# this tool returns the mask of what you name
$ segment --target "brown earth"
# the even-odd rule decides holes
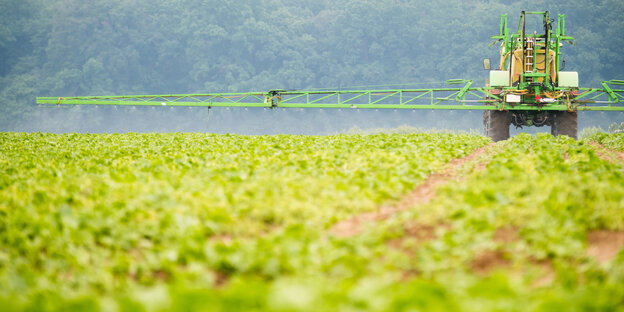
[[[624,152],[617,151],[615,150],[609,149],[600,144],[596,142],[590,142],[590,145],[593,146],[597,156],[609,162],[624,162]],[[615,159],[610,155],[616,156],[617,158]]]
[[[588,254],[596,259],[601,263],[606,263],[613,259],[621,249],[624,249],[624,231],[599,230],[595,231],[590,231],[588,234],[587,243],[588,245],[587,250]]]
[[[418,205],[422,205],[427,203],[436,196],[435,191],[437,187],[450,181],[460,179],[457,175],[457,170],[465,163],[472,161],[492,147],[495,144],[491,144],[476,150],[466,157],[451,160],[447,165],[447,169],[440,173],[433,173],[410,193],[404,197],[397,203],[393,205],[380,206],[377,211],[358,214],[346,220],[336,223],[329,231],[331,234],[342,237],[349,237],[357,235],[361,232],[362,225],[368,222],[384,220],[401,211],[404,211]],[[481,170],[485,167],[487,163],[481,163],[476,166],[474,170]]]
[[[598,230],[588,232],[587,243],[587,254],[603,264],[612,260],[624,247],[624,231],[602,230]],[[471,267],[474,272],[482,275],[494,269],[499,268],[509,267],[510,263],[509,259],[505,258],[503,253],[499,251],[487,251],[478,255],[471,264]],[[550,261],[544,260],[531,260],[533,264],[541,268],[544,274],[533,283],[533,287],[541,287],[549,284],[555,279],[555,274]],[[518,240],[518,229],[511,227],[498,228],[494,236],[494,240],[498,242],[508,244]]]
[[[511,274],[521,276],[528,273],[529,268],[538,268],[539,276],[530,283],[533,288],[545,287],[551,284],[555,279],[556,275],[553,266],[549,260],[539,260],[531,258],[528,262],[529,266],[524,266],[512,268],[512,255],[499,250],[481,252],[472,262],[471,265],[472,272],[478,275],[484,276],[493,270],[500,269],[507,269],[511,270]],[[492,240],[506,245],[520,240],[518,233],[518,229],[514,227],[504,227],[497,229]]]
[[[541,269],[541,276],[534,280],[531,285],[535,288],[545,287],[551,284],[555,280],[556,276],[555,271],[553,267],[551,262],[547,260],[533,260],[533,264]]]
[[[446,229],[450,229],[450,224],[438,224],[434,225],[426,224],[422,224],[415,221],[410,221],[412,222],[407,222],[404,226],[404,235],[401,237],[393,239],[387,241],[387,244],[394,248],[399,249],[403,249],[404,252],[409,255],[413,255],[414,251],[410,249],[406,249],[402,247],[403,242],[407,239],[411,239],[415,241],[416,245],[422,244],[434,239],[437,237],[436,230],[440,228]]]
[[[499,250],[490,250],[479,253],[473,260],[470,266],[473,273],[480,275],[484,275],[494,269],[501,268],[508,268],[511,266],[511,262],[508,256],[503,252]]]
[[[520,240],[517,227],[508,226],[497,229],[493,237],[493,241],[503,244],[502,248],[494,250],[489,250],[477,251],[476,255],[473,260],[469,263],[469,267],[474,274],[481,276],[486,276],[491,272],[495,270],[507,270],[513,275],[519,277],[529,274],[535,274],[536,269],[539,275],[530,283],[533,288],[546,287],[554,281],[556,276],[552,263],[548,260],[539,260],[530,258],[526,264],[519,267],[513,267],[513,255],[506,250],[504,246]],[[387,243],[392,247],[401,250],[410,256],[414,254],[414,249],[404,247],[402,244],[405,239],[411,238],[415,238],[417,246],[422,243],[435,239],[437,236],[437,229],[442,228],[449,230],[450,224],[425,225],[416,223],[414,220],[413,223],[407,223],[405,227],[405,234],[403,237],[390,240]],[[420,275],[418,271],[409,271],[404,273],[403,279],[406,280]]]
[[[414,238],[419,242],[425,242],[436,238],[435,230],[439,226],[433,225],[419,224],[414,222],[405,226],[405,236],[409,237]]]
[[[511,265],[510,257],[501,250],[488,250],[480,253],[474,258],[470,265],[472,272],[479,275],[485,275],[492,270],[500,268],[509,268]],[[496,230],[494,234],[493,241],[504,244],[509,244],[518,240],[518,230],[514,227],[503,227]]]

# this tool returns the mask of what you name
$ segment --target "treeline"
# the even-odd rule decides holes
[[[578,0],[552,2],[472,1],[349,0],[345,1],[313,0],[241,0],[237,1],[161,0],[5,0],[0,2],[0,130],[31,129],[38,127],[50,131],[70,131],[74,129],[104,129],[122,116],[135,114],[130,124],[150,123],[158,116],[178,122],[173,130],[185,130],[185,123],[198,123],[190,113],[123,109],[103,112],[87,108],[56,110],[35,108],[35,96],[72,96],[83,95],[263,91],[271,89],[345,88],[350,86],[437,82],[452,78],[468,78],[482,84],[486,75],[481,66],[483,57],[498,58],[497,47],[489,47],[489,36],[497,34],[500,13],[508,13],[512,32],[521,10],[550,10],[553,16],[563,12],[567,17],[567,33],[576,37],[577,47],[565,46],[567,70],[578,70],[582,85],[597,86],[600,80],[623,78],[624,56],[622,52],[624,3],[620,0],[605,0],[589,3]],[[216,112],[216,116],[248,123],[253,117],[241,110]],[[289,121],[305,119],[300,112],[284,113]],[[166,117],[173,114],[181,114],[179,119]],[[383,113],[382,118],[393,118],[391,114]]]

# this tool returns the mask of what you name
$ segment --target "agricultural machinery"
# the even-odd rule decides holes
[[[553,29],[554,19],[550,19],[549,12],[528,12],[522,11],[516,33],[510,34],[507,22],[507,14],[501,15],[499,34],[491,37],[496,40],[493,45],[500,42],[500,60],[493,71],[490,59],[483,60],[484,68],[490,72],[485,87],[472,87],[473,80],[456,79],[446,80],[450,87],[436,88],[362,90],[325,90],[321,91],[283,90],[271,90],[267,92],[183,94],[116,96],[57,97],[37,97],[37,105],[77,105],[184,106],[219,107],[314,108],[371,108],[380,109],[483,110],[484,134],[496,141],[507,139],[511,123],[517,127],[532,126],[550,126],[553,135],[566,135],[577,138],[577,111],[624,111],[624,106],[620,102],[624,97],[623,80],[602,81],[601,88],[580,88],[577,72],[563,70],[566,65],[560,50],[565,42],[572,43],[573,38],[565,33],[565,15],[558,15],[557,28]],[[527,30],[527,19],[530,15],[541,20],[543,27],[540,32]]]

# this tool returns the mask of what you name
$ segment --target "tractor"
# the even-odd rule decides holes
[[[497,69],[489,72],[488,84],[491,93],[500,96],[502,105],[499,110],[484,110],[484,134],[496,141],[508,139],[510,123],[517,127],[532,126],[550,126],[552,135],[566,135],[577,138],[578,112],[570,105],[579,94],[578,73],[573,71],[564,71],[565,61],[561,53],[561,48],[564,42],[573,43],[574,38],[565,35],[565,16],[560,14],[558,18],[557,29],[553,32],[553,21],[547,12],[528,12],[522,11],[517,33],[510,35],[507,25],[507,14],[502,14],[499,35],[490,38],[498,40],[493,43],[500,42],[500,59]],[[529,15],[536,15],[542,18],[543,32],[527,32],[526,25]],[[489,59],[484,59],[484,68],[489,70],[491,66]],[[565,105],[565,109],[561,111],[561,105]],[[535,109],[525,110],[527,106]]]

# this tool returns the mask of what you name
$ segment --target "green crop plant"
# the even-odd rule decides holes
[[[610,133],[600,132],[588,137],[583,140],[589,142],[595,142],[609,149],[615,150],[617,151],[624,152],[624,133]]]

